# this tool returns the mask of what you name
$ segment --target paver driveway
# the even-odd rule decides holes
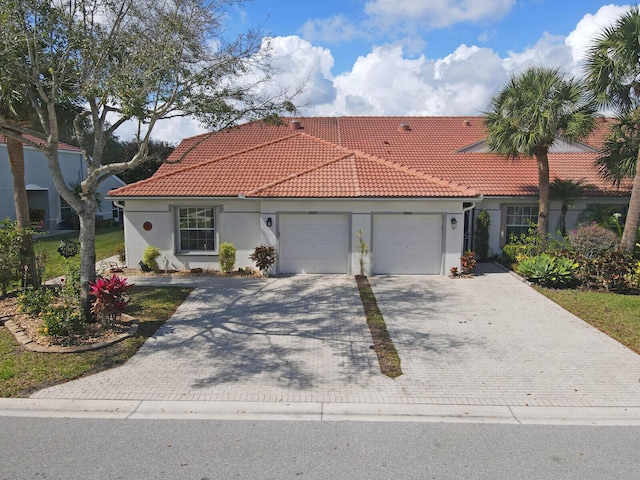
[[[181,306],[173,317],[124,366],[36,393],[33,397],[48,398],[134,399],[145,400],[210,400],[319,401],[329,399],[342,401],[387,380],[379,374],[375,353],[369,349],[371,341],[353,276],[304,276],[263,279],[219,278],[198,278],[199,286]],[[148,279],[142,277],[131,280],[137,284],[144,284]],[[185,282],[171,277],[173,283]]]
[[[200,278],[200,286],[150,341],[124,366],[34,393],[33,398],[60,398],[167,400],[283,401],[505,405],[592,406],[640,406],[640,357],[543,297],[511,275],[491,265],[481,265],[479,275],[469,280],[418,276],[369,278],[402,360],[403,376],[393,380],[380,374],[353,276],[299,276],[270,279]]]

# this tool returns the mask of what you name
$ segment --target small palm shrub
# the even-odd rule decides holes
[[[248,257],[255,262],[259,270],[265,275],[266,275],[271,267],[275,264],[276,258],[276,246],[269,246],[263,245],[255,248],[254,252]]]
[[[230,243],[221,243],[219,247],[219,259],[221,270],[225,272],[229,272],[233,270],[235,265],[236,259],[236,249],[234,245]]]
[[[145,265],[147,269],[157,273],[161,270],[158,264],[158,259],[161,254],[160,250],[157,247],[147,246],[143,252],[142,262],[141,263]],[[141,269],[145,270],[144,267]]]
[[[572,259],[565,257],[558,257],[545,253],[538,255],[529,257],[525,257],[516,265],[516,271],[533,282],[548,287],[566,287],[570,285],[574,282],[574,276],[578,266]]]

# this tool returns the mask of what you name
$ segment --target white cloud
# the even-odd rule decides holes
[[[285,90],[294,92],[303,84],[303,91],[294,101],[295,105],[320,104],[333,101],[336,95],[336,91],[331,74],[334,60],[329,50],[321,47],[314,46],[309,42],[297,36],[269,38],[271,62],[275,69],[280,72],[277,76],[278,86]],[[270,86],[264,86],[275,94],[275,89]]]
[[[353,39],[359,37],[367,36],[343,15],[338,15],[329,18],[308,20],[300,29],[303,38],[312,43],[318,41],[330,44],[335,44]]]
[[[291,90],[306,81],[306,90],[296,101],[302,115],[332,116],[337,115],[476,115],[487,109],[492,96],[501,88],[510,76],[534,65],[554,66],[571,75],[581,75],[585,49],[603,26],[611,24],[626,7],[605,6],[592,15],[585,15],[567,37],[543,33],[536,43],[520,51],[513,51],[502,57],[492,49],[473,45],[461,45],[443,58],[429,58],[422,54],[414,55],[398,44],[389,44],[372,47],[369,53],[358,58],[349,70],[336,76],[331,75],[334,61],[330,50],[316,46],[297,36],[277,37],[270,40],[273,60],[280,72],[276,79],[280,85]],[[173,140],[199,133],[196,122],[191,125],[185,123],[157,131]],[[428,6],[441,5],[442,1],[426,2],[416,2],[416,16]],[[410,2],[397,1],[398,9],[407,14]],[[381,0],[368,2],[381,8],[391,4]],[[457,2],[459,9],[466,2]],[[504,1],[501,5],[512,4]]]
[[[545,32],[541,38],[532,46],[520,52],[509,52],[509,56],[504,61],[505,70],[511,74],[521,71],[533,66],[543,66],[557,68],[566,74],[575,75],[580,75],[579,67],[573,60],[570,49],[566,46],[565,37],[552,35]]]
[[[469,22],[474,23],[487,20],[495,20],[504,16],[515,5],[515,0],[376,0],[370,0],[365,5],[365,11],[377,25],[387,27],[398,24],[409,24],[433,28],[444,28],[458,23]]]
[[[630,8],[627,6],[605,5],[598,10],[595,15],[589,14],[585,15],[577,25],[575,30],[570,33],[566,38],[566,44],[570,49],[575,63],[581,62],[584,58],[589,48],[602,29],[611,25],[625,12]]]

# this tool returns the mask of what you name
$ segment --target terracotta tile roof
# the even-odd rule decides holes
[[[486,136],[482,117],[306,117],[297,119],[301,128],[293,131],[288,120],[277,126],[254,122],[220,132],[185,139],[161,168],[149,179],[109,192],[113,196],[239,196],[299,198],[402,197],[472,197],[481,194],[488,196],[537,196],[537,171],[535,158],[512,160],[490,153],[460,152],[464,148],[481,143]],[[630,181],[618,189],[599,177],[595,162],[598,154],[590,152],[549,153],[551,178],[582,180],[589,186],[588,194],[596,196],[629,195]],[[610,121],[598,122],[598,130],[582,143],[597,148],[601,146]]]
[[[59,142],[59,150],[80,152],[80,148],[65,143]],[[41,145],[45,143],[40,139],[29,135],[25,135],[25,137]],[[0,135],[0,144],[6,144],[6,136],[1,134]]]

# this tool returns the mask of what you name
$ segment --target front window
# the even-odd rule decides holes
[[[216,249],[215,234],[215,208],[195,207],[179,208],[179,250],[183,252],[214,252]]]
[[[508,206],[506,212],[505,235],[506,243],[510,242],[512,235],[517,237],[524,233],[526,234],[532,226],[537,224],[538,218],[538,205],[515,205],[513,206]]]
[[[68,222],[72,219],[74,211],[73,210],[71,206],[60,196],[60,208],[61,218],[62,222]]]
[[[118,222],[120,219],[120,209],[115,202],[112,202],[112,217],[114,221],[114,222]]]

